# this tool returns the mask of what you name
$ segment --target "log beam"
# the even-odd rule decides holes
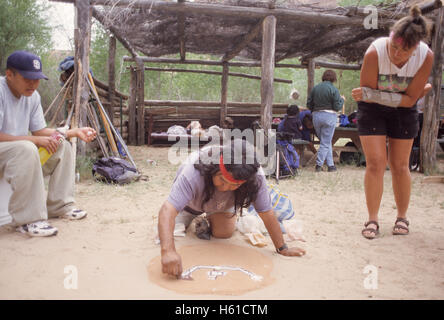
[[[214,16],[241,17],[248,19],[262,19],[270,15],[274,16],[280,20],[297,20],[312,23],[327,25],[357,25],[362,26],[362,17],[350,17],[339,15],[320,13],[316,12],[276,8],[272,9],[267,8],[235,6],[201,3],[186,3],[168,2],[148,0],[91,0],[94,5],[109,6],[117,6],[137,8],[143,8],[153,10],[160,10],[168,12],[189,14]]]
[[[223,75],[223,72],[206,70],[188,69],[167,68],[145,67],[144,69],[148,71],[170,72],[196,73],[204,74],[217,75]],[[229,76],[231,76],[252,79],[257,80],[261,80],[261,77],[242,73],[228,73]],[[273,82],[292,84],[292,80],[283,79],[279,78],[275,78]],[[227,66],[228,68],[228,63]]]
[[[164,58],[155,58],[143,56],[141,58],[143,62],[148,63],[156,63],[175,64],[202,65],[217,66],[221,66],[224,64],[220,61],[204,60],[185,60],[183,61],[178,59]],[[316,59],[315,64],[320,67],[324,67],[336,69],[353,70],[360,70],[361,66],[359,65],[351,65],[347,64],[333,63],[322,61],[317,61]],[[261,62],[228,62],[228,67],[261,67]],[[296,64],[276,63],[274,68],[294,68],[305,69],[308,67],[303,64]],[[135,62],[134,58],[126,56],[122,57],[124,62]]]
[[[179,59],[163,58],[155,58],[143,56],[139,58],[141,58],[143,62],[148,63],[155,63],[178,64],[194,64],[199,65],[220,66],[224,65],[222,61],[204,60],[185,60],[183,61]],[[228,62],[228,67],[261,67],[261,63],[256,61],[248,61],[244,62]],[[275,68],[306,68],[306,66],[299,64],[275,64]],[[128,56],[124,56],[123,59],[124,62],[135,62],[134,58]]]
[[[222,62],[227,62],[235,57],[252,41],[256,38],[261,31],[263,23],[262,19],[260,22],[256,24],[244,38],[238,44],[234,46],[234,48],[225,54],[222,59]]]
[[[144,103],[145,106],[160,107],[190,107],[194,106],[209,107],[220,107],[220,101],[186,101],[164,100],[145,100]],[[262,103],[258,102],[227,102],[227,107],[260,107]],[[274,103],[272,108],[279,107],[288,107],[288,103]]]
[[[368,38],[374,36],[372,37],[379,36],[384,34],[388,31],[387,30],[383,28],[379,28],[377,34],[374,30],[370,30],[364,33],[358,35],[354,37],[340,41],[329,47],[321,48],[323,49],[312,51],[311,49],[309,54],[303,56],[301,60],[306,60],[317,57],[330,52],[335,49],[356,43],[360,41]]]
[[[120,33],[114,26],[110,26],[106,25],[104,16],[99,11],[94,8],[93,7],[92,13],[94,18],[96,19],[113,34],[115,35],[115,36],[119,41],[128,51],[133,57],[134,58],[138,55],[136,51],[133,47]]]

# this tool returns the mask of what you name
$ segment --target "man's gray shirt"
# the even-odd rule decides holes
[[[29,131],[34,132],[42,129],[46,127],[46,123],[44,117],[39,93],[36,91],[29,97],[23,96],[16,98],[8,87],[5,77],[0,77],[0,132],[15,136],[27,136]]]

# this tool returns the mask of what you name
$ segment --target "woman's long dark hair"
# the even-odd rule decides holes
[[[194,166],[204,178],[205,188],[205,192],[202,206],[211,199],[214,194],[215,188],[213,181],[213,176],[220,170],[219,165],[219,158],[221,154],[224,156],[224,164],[226,168],[236,180],[245,180],[247,181],[234,191],[235,197],[235,212],[241,212],[243,208],[248,208],[250,204],[256,200],[260,186],[256,179],[257,172],[260,166],[257,160],[254,148],[244,140],[234,139],[229,145],[221,146],[218,150],[213,148],[208,155],[215,160],[211,163],[205,163],[200,156],[199,161]],[[212,152],[220,153],[216,155],[210,153]]]

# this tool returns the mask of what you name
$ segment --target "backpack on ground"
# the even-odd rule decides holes
[[[295,173],[299,167],[300,158],[296,150],[292,144],[285,140],[276,140],[277,144],[276,146],[277,152],[281,151],[285,159],[280,156],[279,163],[279,168],[282,175],[287,175],[291,174],[290,169]]]
[[[340,114],[339,117],[339,126],[344,127],[348,127],[350,126],[350,122],[348,116],[344,114]]]
[[[117,157],[110,157],[106,158],[102,158],[98,160],[93,164],[92,173],[93,177],[98,181],[102,181],[108,183],[126,184],[136,180],[142,176],[137,172],[136,168],[125,160]]]

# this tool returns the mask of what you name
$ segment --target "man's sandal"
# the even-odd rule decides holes
[[[398,217],[395,222],[392,233],[394,235],[407,235],[409,234],[409,230],[408,225],[409,227],[409,222],[407,219]],[[395,231],[398,229],[398,230],[401,229],[406,230],[406,232]],[[398,222],[401,222],[405,224],[406,226],[403,225]]]
[[[364,224],[364,228],[361,233],[367,239],[374,239],[379,233],[379,226],[378,222],[374,221],[369,221]],[[376,229],[373,227],[367,227],[372,224],[372,225],[376,225]],[[370,236],[369,234],[365,234],[366,232],[370,232]]]

